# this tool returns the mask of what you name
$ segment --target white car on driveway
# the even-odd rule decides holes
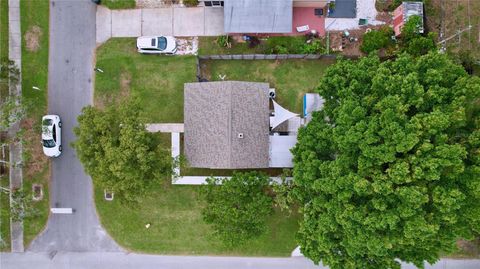
[[[177,50],[177,46],[175,38],[171,36],[143,36],[137,38],[137,46],[138,52],[146,54],[174,54]]]
[[[61,137],[61,128],[62,124],[59,115],[46,115],[42,117],[42,141],[43,151],[46,156],[51,157],[57,157],[61,154],[62,150]]]

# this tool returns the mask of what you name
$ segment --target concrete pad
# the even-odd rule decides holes
[[[9,2],[8,4],[9,8],[14,7],[19,7],[20,5],[20,1],[16,0],[10,0],[7,2]]]
[[[223,35],[225,34],[224,29],[224,9],[222,8],[205,8],[205,28],[204,35],[209,36],[214,36]]]
[[[111,10],[112,22],[112,37],[136,37],[141,36],[141,17],[142,9],[133,9],[129,10]]]
[[[174,8],[173,17],[174,30],[173,32],[175,36],[200,36],[205,34],[204,29],[205,18],[204,7],[195,7],[193,8]]]
[[[184,124],[182,123],[163,123],[159,124],[146,124],[146,128],[148,132],[154,132],[173,133],[183,133],[184,131]]]
[[[11,34],[20,34],[20,21],[18,20],[9,20],[9,29]]]
[[[98,7],[97,5],[96,18],[96,42],[97,44],[102,43],[108,40],[112,35],[112,15],[111,10],[107,8],[100,5]]]
[[[142,20],[142,36],[155,35],[173,35],[173,24],[172,20],[173,16],[173,8],[160,8],[156,9],[143,9]]]

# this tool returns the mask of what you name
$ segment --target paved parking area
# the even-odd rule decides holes
[[[151,9],[141,9],[111,10],[102,6],[98,6],[96,16],[97,16],[96,37],[97,44],[102,43],[112,37],[135,37],[147,35],[171,35],[180,37],[183,36],[215,36],[224,34],[223,23],[223,8],[198,7],[190,8],[175,7]]]

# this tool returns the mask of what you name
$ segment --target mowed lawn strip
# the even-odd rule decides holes
[[[21,20],[22,46],[22,93],[24,101],[28,106],[27,119],[23,121],[22,127],[25,131],[24,136],[24,157],[23,188],[27,191],[28,197],[32,197],[32,184],[40,184],[43,186],[44,196],[42,201],[32,202],[34,206],[38,211],[39,215],[35,217],[29,217],[24,219],[24,244],[26,249],[30,243],[45,227],[49,212],[48,206],[49,168],[49,163],[48,158],[43,155],[42,148],[40,142],[41,126],[40,128],[41,117],[47,112],[48,68],[49,32],[49,1],[39,1],[21,0],[20,4]],[[41,90],[36,90],[31,87],[37,87]]]
[[[325,59],[323,60],[211,60],[201,61],[202,76],[211,81],[218,81],[225,76],[225,80],[233,80],[259,82],[269,82],[271,88],[275,88],[276,92],[276,101],[281,105],[295,113],[301,114],[303,107],[303,97],[305,93],[313,92],[317,88],[324,73],[327,67],[335,62],[333,60]]]
[[[172,56],[142,55],[137,52],[134,38],[111,39],[97,50],[97,61],[96,66],[104,71],[104,73],[97,72],[95,84],[95,105],[100,107],[117,100],[124,98],[138,97],[142,104],[146,116],[150,122],[155,123],[162,122],[183,123],[183,83],[196,81],[196,60],[194,56]]]
[[[131,208],[122,205],[118,199],[111,201],[105,201],[103,197],[103,191],[96,187],[95,197],[97,208],[102,224],[118,243],[129,250],[140,252],[162,254],[252,256],[289,256],[296,246],[294,238],[298,227],[299,216],[295,214],[290,216],[286,213],[276,210],[269,220],[269,231],[257,239],[248,242],[244,245],[228,249],[213,235],[213,229],[203,221],[201,214],[203,203],[199,197],[198,191],[201,186],[164,186],[158,185],[141,198],[139,204]],[[147,229],[145,224],[152,225]]]
[[[0,190],[0,251],[4,252],[6,251],[10,251],[10,217],[9,194]],[[0,60],[8,59],[8,0],[0,0]],[[2,101],[8,94],[8,84],[4,83],[0,83],[0,97]],[[0,179],[0,186],[8,188],[9,184],[8,171],[7,171],[4,177]],[[5,141],[0,141],[2,143]]]

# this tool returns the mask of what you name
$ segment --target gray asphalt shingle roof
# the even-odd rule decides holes
[[[249,168],[267,168],[269,164],[269,99],[268,95],[269,83],[261,83],[230,81],[216,82],[188,83],[184,84],[184,121],[185,131],[184,135],[185,155],[190,166],[195,167],[232,169]],[[243,138],[239,138],[239,134],[243,134]]]
[[[293,11],[292,6],[292,0],[226,0],[224,8],[224,30],[228,33],[288,33],[292,31],[292,16]]]

